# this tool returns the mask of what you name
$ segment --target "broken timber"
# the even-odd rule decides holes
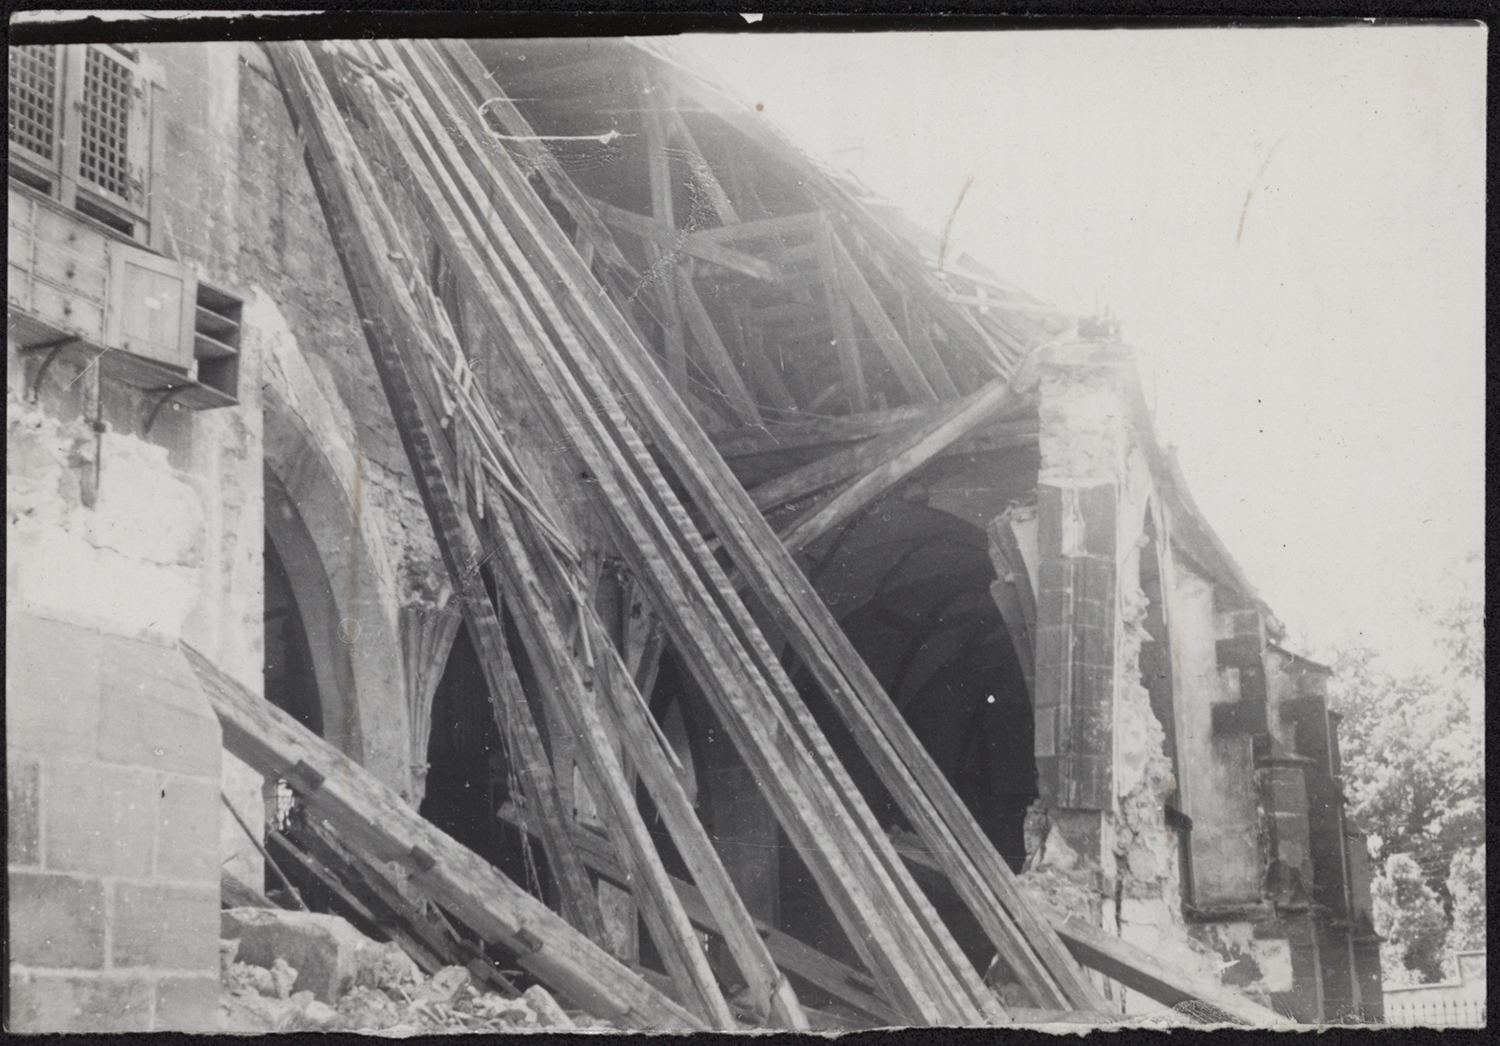
[[[565,317],[592,348],[589,356],[576,361],[581,368],[602,367],[612,383],[604,391],[622,398],[682,482],[753,589],[819,683],[907,817],[942,861],[958,890],[998,948],[1041,1004],[1061,1008],[1087,1008],[1102,1004],[1050,927],[1042,923],[1017,891],[1011,873],[822,604],[784,547],[777,541],[684,404],[659,371],[622,316],[595,292],[578,256],[529,191],[516,190],[509,219],[526,238],[529,254],[573,290],[560,298]],[[453,112],[466,115],[485,73],[465,43],[415,44],[434,59],[427,68],[435,75],[464,78],[446,88],[454,93]],[[720,592],[727,584],[711,560],[707,565]],[[453,73],[437,62],[439,45],[455,66]],[[871,847],[885,865],[888,852],[877,844]],[[825,894],[837,897],[837,885],[824,884]],[[497,183],[497,196],[510,191]],[[776,660],[767,648],[760,657]]]
[[[394,221],[388,217],[369,171],[343,123],[305,45],[271,45],[292,108],[308,132],[310,167],[356,302],[403,441],[437,446],[439,428],[424,411],[410,375],[423,373],[422,364],[441,360],[432,344],[436,331],[425,321],[405,285],[382,260],[404,256]],[[521,602],[515,619],[543,684],[544,698],[553,702],[578,740],[591,790],[610,809],[609,823],[619,849],[633,870],[638,899],[659,949],[687,1003],[712,1026],[733,1027],[733,1018],[673,889],[634,802],[599,711],[561,638],[565,635],[542,596],[563,586],[545,586],[531,573],[526,544],[517,536],[507,503],[492,504],[488,518],[502,590]],[[422,491],[430,513],[444,509],[445,488],[430,482]],[[767,985],[768,1005],[777,1005],[789,1022],[796,1019],[773,985]],[[542,831],[569,834],[561,814],[543,819]],[[420,481],[429,462],[411,454]],[[585,885],[578,895],[594,903],[593,892]],[[472,274],[472,267],[459,264],[458,275]],[[480,404],[481,422],[489,418],[487,406]],[[466,579],[455,569],[456,586]],[[435,517],[435,528],[447,522]],[[509,666],[502,648],[499,659]]]
[[[829,956],[760,920],[755,920],[755,928],[764,939],[778,966],[807,980],[833,997],[866,1014],[883,1026],[900,1024],[899,1015],[880,997],[878,987],[868,975]],[[625,886],[625,874],[602,838],[585,827],[578,826],[574,831],[579,850],[589,868],[610,881]],[[689,883],[674,879],[692,922],[704,929],[722,936],[722,930],[700,892]],[[507,807],[499,816],[517,828],[523,828],[513,808]]]
[[[1081,919],[1039,900],[1034,902],[1079,962],[1164,1005],[1175,1006],[1187,1002],[1202,1002],[1222,1012],[1236,1022],[1257,1027],[1287,1027],[1294,1023],[1276,1011],[1253,1001],[1233,989],[1208,979],[1168,967],[1146,951]],[[936,861],[912,834],[893,830],[891,838],[904,858],[930,881],[945,891],[953,888]]]
[[[647,983],[486,862],[426,821],[366,770],[219,669],[186,644],[183,649],[219,719],[226,749],[265,775],[287,779],[312,811],[336,826],[346,839],[376,860],[400,863],[410,872],[413,885],[453,913],[486,940],[514,954],[519,964],[592,1015],[643,1030],[685,1030],[702,1028],[702,1022]]]
[[[420,347],[426,339],[420,324],[409,319],[417,311],[406,285],[389,270],[394,250],[373,247],[371,242],[394,224],[387,214],[382,223],[372,176],[345,135],[330,134],[333,103],[307,48],[273,44],[266,47],[306,145],[306,159],[369,344],[439,548],[452,579],[462,614],[478,653],[502,736],[510,742],[519,778],[540,818],[540,833],[570,921],[597,943],[605,940],[602,914],[563,822],[560,799],[541,738],[510,661],[500,620],[478,574],[482,559],[478,538],[454,492],[452,449],[445,446],[429,405],[420,400],[394,343],[398,338]],[[348,180],[324,177],[325,171],[342,170]],[[363,174],[364,192],[356,183]]]
[[[478,298],[477,306],[511,310],[510,323],[545,324],[545,343],[522,327],[515,331],[516,372],[550,411],[562,443],[577,453],[593,481],[589,490],[613,532],[621,555],[644,584],[684,660],[697,678],[848,931],[909,1023],[977,1023],[1003,1014],[907,873],[750,619],[624,415],[615,394],[577,339],[580,327],[557,312],[600,302],[598,290],[584,292],[578,275],[546,280],[529,269],[529,258],[565,249],[574,266],[582,263],[525,184],[513,184],[509,170],[490,165],[468,125],[472,104],[450,101],[447,64],[426,59],[437,44],[384,44],[382,50],[404,62],[416,88],[408,133],[428,136],[430,154],[414,157],[455,196],[414,195],[441,237],[469,236],[491,254],[488,277],[469,264],[471,279],[508,279],[513,265],[528,289]],[[428,101],[452,116],[458,133],[451,138],[425,129],[450,124],[422,113]],[[475,220],[474,206],[501,220]],[[451,239],[445,245],[462,257],[466,248]],[[467,234],[453,229],[454,218],[467,223]],[[538,350],[547,342],[560,356]],[[474,59],[463,47],[459,60]]]

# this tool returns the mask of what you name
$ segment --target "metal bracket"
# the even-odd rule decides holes
[[[143,436],[149,433],[162,408],[175,396],[190,389],[191,385],[186,384],[175,386],[165,390],[152,390],[163,392],[148,414],[142,429]]]
[[[69,336],[25,347],[28,352],[46,352],[47,354],[40,365],[27,391],[27,401],[34,404],[37,400],[41,382],[55,360],[62,351],[72,345],[83,341],[79,336]]]

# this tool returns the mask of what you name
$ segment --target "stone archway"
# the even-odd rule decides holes
[[[324,736],[406,798],[411,796],[410,735],[404,667],[395,623],[398,595],[382,577],[386,572],[354,507],[356,477],[341,476],[330,460],[351,458],[345,446],[325,452],[312,430],[288,403],[322,395],[315,385],[289,398],[274,384],[264,389],[265,421],[266,529],[283,561],[306,628],[321,699]]]

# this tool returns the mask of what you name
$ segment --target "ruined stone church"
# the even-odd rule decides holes
[[[654,41],[485,39],[285,43],[17,43],[9,48],[7,547],[8,1026],[15,1031],[211,1030],[219,1026],[221,910],[299,904],[342,916],[430,971],[458,964],[498,985],[542,984],[567,1008],[634,1029],[832,1029],[1113,1019],[1158,1010],[1243,1025],[1380,1020],[1381,988],[1364,837],[1346,817],[1327,669],[1286,648],[1284,630],[1196,506],[1142,399],[1133,353],[1112,321],[1062,314],[966,255],[955,257],[850,176],[817,163],[670,45]]]

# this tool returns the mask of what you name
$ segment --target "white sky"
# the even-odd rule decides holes
[[[681,38],[722,81],[810,150],[849,169],[923,225],[939,230],[969,176],[974,178],[951,228],[956,244],[1023,288],[1073,312],[1108,307],[1145,361],[1162,440],[1173,443],[1199,506],[1304,651],[1322,655],[1328,642],[1360,635],[1396,654],[1410,641],[1409,601],[1435,592],[1446,565],[1483,542],[1485,38],[1483,27],[1359,27],[1346,28],[1139,30]]]

